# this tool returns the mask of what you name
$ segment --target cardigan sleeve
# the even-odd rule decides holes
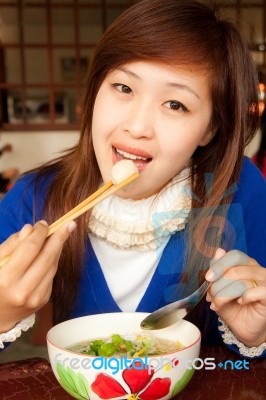
[[[4,241],[12,234],[20,230],[26,223],[33,224],[42,218],[42,213],[44,202],[49,184],[52,177],[42,178],[37,182],[36,179],[36,174],[27,174],[18,180],[14,186],[8,191],[0,202],[0,244]]]
[[[0,243],[6,240],[9,236],[18,231],[27,223],[33,224],[32,212],[33,200],[33,189],[29,185],[29,177],[24,177],[19,179],[11,190],[7,192],[3,198],[0,203]]]
[[[3,198],[0,202],[0,243],[4,242],[9,236],[18,231],[27,223],[33,224],[35,219],[34,215],[36,214],[36,220],[40,219],[46,190],[47,190],[47,182],[42,182],[39,188],[35,186],[34,181],[35,174],[28,174],[18,180],[14,186]],[[34,316],[30,316],[16,325],[16,327],[7,332],[0,335],[0,351],[7,347],[10,343],[20,336],[22,330],[26,330],[34,324]]]
[[[266,181],[257,167],[253,165],[249,159],[245,158],[240,179],[237,185],[234,197],[227,216],[228,225],[227,230],[229,234],[229,240],[224,240],[224,248],[228,251],[232,249],[236,249],[244,252],[250,257],[254,258],[261,266],[266,267],[266,185]]]
[[[240,179],[237,185],[235,194],[227,216],[228,221],[230,228],[228,228],[230,240],[224,242],[224,248],[228,251],[232,249],[237,249],[244,252],[250,257],[254,258],[262,267],[266,267],[266,181],[259,169],[246,157],[244,161]],[[238,353],[242,356],[253,357],[266,357],[266,343],[258,348],[247,349],[242,343],[241,344],[226,325],[220,320],[218,326],[219,334],[226,345],[232,350]]]
[[[237,338],[226,324],[219,318],[218,317],[219,326],[218,324],[218,329],[222,339],[226,346],[236,353],[240,354],[240,356],[254,359],[255,358],[266,358],[266,342],[261,344],[260,346],[254,347],[248,347],[246,346],[241,342]]]

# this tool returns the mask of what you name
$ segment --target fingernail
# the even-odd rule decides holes
[[[48,226],[48,225],[47,221],[43,220],[42,220],[38,221],[38,222],[46,226]]]
[[[19,239],[24,239],[27,235],[28,225],[24,225],[22,229],[21,230],[18,235]]]
[[[215,305],[213,304],[215,303],[211,303],[210,308],[211,309],[214,311],[218,310],[217,309]]]
[[[218,248],[215,253],[214,259],[218,259],[222,257],[226,254],[226,251],[224,249],[220,248]]]
[[[208,270],[205,276],[206,280],[208,280],[210,282],[214,281],[215,277],[215,273],[214,271],[210,269],[211,270]]]
[[[206,296],[206,301],[209,302],[211,301],[211,297],[208,292]]]
[[[68,228],[69,233],[71,233],[75,230],[77,226],[76,222],[72,221],[68,224],[67,230]]]

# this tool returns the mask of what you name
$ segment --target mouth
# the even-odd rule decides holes
[[[138,169],[139,172],[143,171],[146,166],[152,161],[152,157],[148,154],[147,153],[137,149],[130,149],[130,151],[122,150],[121,148],[113,147],[114,159],[114,163],[118,162],[118,161],[126,159],[127,160],[132,160]]]

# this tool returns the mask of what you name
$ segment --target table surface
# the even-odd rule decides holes
[[[225,346],[213,346],[207,347],[203,346],[200,355],[202,359],[209,357],[215,358],[216,369],[211,370],[199,369],[195,373],[192,379],[187,386],[175,399],[182,400],[266,400],[266,360],[259,359],[253,360],[248,360],[244,368],[243,360],[236,354],[230,351]],[[73,399],[58,384],[54,376],[49,363],[46,359],[38,358],[33,358],[25,360],[0,364],[0,400],[69,400]]]

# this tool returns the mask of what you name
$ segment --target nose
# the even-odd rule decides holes
[[[123,128],[124,131],[129,133],[132,137],[137,138],[144,138],[148,139],[152,137],[154,133],[154,115],[152,111],[152,104],[144,100],[142,101],[136,101],[132,103],[127,111],[124,121]]]

